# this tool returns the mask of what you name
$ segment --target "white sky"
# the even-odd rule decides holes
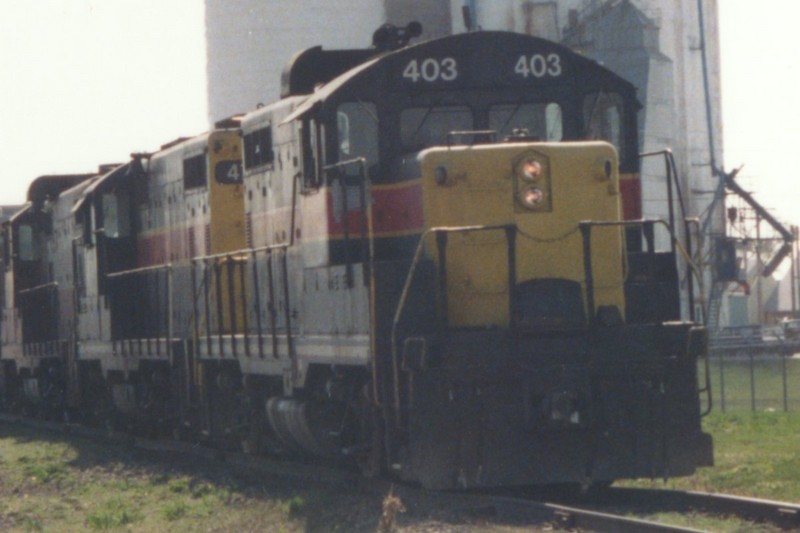
[[[125,162],[131,152],[153,150],[176,137],[200,133],[207,128],[203,0],[25,0],[3,10],[0,29],[0,205],[23,203],[29,183],[37,176],[49,173],[91,172],[101,163]],[[726,169],[745,164],[740,180],[767,208],[774,208],[779,217],[793,224],[800,224],[800,168],[794,166],[794,153],[800,153],[800,69],[795,48],[800,1],[795,0],[718,0],[721,26],[724,139]]]
[[[800,226],[800,167],[794,157],[800,153],[800,66],[796,49],[800,3],[796,0],[718,0],[721,30],[723,127],[725,167],[729,170],[744,164],[738,180],[742,186],[753,193],[759,202],[786,222]]]
[[[37,176],[50,173],[94,172],[100,163],[127,162],[130,152],[154,150],[177,137],[198,134],[207,129],[206,99],[204,13],[202,0],[161,0],[150,2],[139,0],[24,0],[5,7],[0,22],[0,205],[24,203],[29,183]]]

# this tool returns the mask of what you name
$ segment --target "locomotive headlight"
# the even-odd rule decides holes
[[[552,187],[552,168],[549,155],[543,152],[531,150],[526,150],[511,161],[511,179],[513,179],[515,212],[520,214],[527,213],[539,213],[552,211],[553,194]]]
[[[526,207],[530,209],[535,209],[539,208],[543,205],[545,198],[545,194],[543,190],[534,186],[530,186],[521,190],[519,194],[520,202]]]
[[[525,181],[534,181],[541,177],[543,172],[542,164],[538,161],[531,158],[522,160],[518,167],[518,173]]]

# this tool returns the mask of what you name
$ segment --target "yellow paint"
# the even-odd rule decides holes
[[[218,163],[226,161],[236,161],[241,163],[241,138],[236,131],[221,130],[209,133],[208,167],[209,206],[211,215],[210,230],[211,246],[210,255],[244,249],[246,245],[243,185],[224,184],[215,179],[214,173]]]
[[[210,132],[208,142],[208,199],[210,214],[210,255],[216,255],[245,249],[247,245],[246,240],[244,200],[244,184],[226,183],[217,179],[215,172],[218,162],[241,162],[241,138],[236,131],[226,130]],[[222,326],[225,333],[244,331],[244,319],[246,311],[245,298],[245,290],[241,283],[248,278],[241,275],[246,263],[245,257],[230,256],[220,260],[215,276],[220,276],[219,283],[214,283],[213,291],[221,290],[220,299],[222,310]],[[215,323],[211,326],[216,329],[220,326]]]
[[[585,287],[582,239],[577,227],[580,221],[621,221],[618,160],[614,147],[604,142],[576,143],[522,143],[429,149],[421,155],[425,227],[515,224],[518,229],[516,241],[516,282],[544,278],[560,278],[578,281]],[[509,326],[508,257],[505,231],[493,231],[450,234],[447,247],[448,303],[448,319],[452,326]],[[624,317],[623,264],[623,233],[619,227],[593,228],[592,257],[595,285],[595,305],[616,305]],[[541,163],[543,174],[534,180],[523,179],[519,174],[519,161],[532,157]],[[524,207],[519,198],[521,192],[532,185],[543,192],[543,203],[534,210]],[[446,169],[447,179],[443,185],[436,183],[437,166]],[[431,237],[427,252],[436,260],[437,253]],[[611,175],[606,174],[606,162],[610,162]]]

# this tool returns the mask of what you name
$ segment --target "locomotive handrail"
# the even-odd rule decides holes
[[[684,258],[687,264],[688,274],[693,273],[702,284],[702,273],[693,260],[691,255],[676,236],[667,222],[662,219],[638,219],[636,220],[610,221],[582,221],[577,224],[582,232],[591,227],[624,227],[659,224],[665,227],[675,248]],[[588,234],[584,234],[584,261],[587,289],[587,298],[589,301],[587,306],[591,317],[594,313],[593,296],[593,279],[591,265],[590,246],[588,240]],[[690,316],[694,321],[694,296],[691,292],[689,305],[690,312]],[[690,219],[687,219],[686,223],[690,224]],[[592,291],[589,290],[591,285]]]
[[[685,203],[674,155],[671,149],[667,148],[659,151],[648,152],[639,154],[640,159],[650,157],[663,155],[666,171],[666,181],[669,217],[669,227],[675,229],[674,211],[673,202],[673,185],[677,193],[678,203],[684,225],[684,231],[687,247],[691,253],[691,236],[690,227],[693,223],[699,225],[699,220],[688,217],[686,210]],[[702,274],[696,273],[700,287],[701,307],[703,314],[703,322],[706,323],[705,314],[705,305],[703,301],[704,293],[702,288],[703,282]],[[694,278],[687,272],[687,282],[690,301],[694,301]],[[694,307],[690,306],[690,315],[693,320],[695,319]]]
[[[488,130],[466,130],[450,131],[446,136],[447,147],[451,147],[453,143],[452,142],[455,137],[462,137],[472,135],[473,139],[470,145],[478,144],[475,139],[480,136],[485,136],[489,138],[489,142],[497,142],[497,131],[492,129]]]
[[[202,281],[205,297],[204,310],[206,318],[206,329],[208,330],[207,318],[211,315],[208,285],[209,281],[208,272],[208,263],[217,264],[220,260],[243,259],[253,256],[253,279],[256,286],[254,291],[255,297],[257,329],[258,334],[257,339],[258,355],[260,359],[264,357],[263,345],[264,341],[261,324],[261,298],[258,286],[257,263],[255,259],[258,253],[265,252],[269,256],[276,251],[281,252],[285,261],[287,251],[293,242],[241,249],[191,258],[193,264],[202,264],[206,270]],[[268,306],[270,316],[272,345],[272,358],[279,358],[276,320],[274,306]],[[287,347],[290,357],[294,353],[290,330],[288,296],[286,297],[287,329]],[[195,300],[193,306],[194,338],[196,345],[199,341],[198,318],[200,314]],[[272,262],[268,260],[268,275],[270,302],[274,296],[274,286],[272,266]],[[246,312],[243,316],[244,325],[244,343],[246,355],[250,355],[249,331],[246,324],[247,319]],[[220,354],[223,350],[224,328],[220,327],[218,337]],[[207,349],[210,354],[213,350],[211,336],[207,330],[206,335]],[[231,341],[235,352],[236,348],[235,329],[233,322],[231,328]],[[197,283],[192,270],[192,285]],[[244,272],[240,271],[240,278],[244,277]],[[230,305],[235,305],[232,297]],[[233,291],[231,282],[229,290]],[[221,321],[221,315],[218,309],[218,314]],[[288,268],[284,265],[284,272]],[[287,292],[289,287],[284,287]],[[229,278],[231,273],[229,269]]]
[[[377,341],[376,336],[377,322],[375,296],[376,288],[374,263],[375,259],[373,218],[371,194],[369,190],[370,182],[367,176],[367,161],[365,157],[358,157],[325,166],[321,169],[326,173],[331,170],[354,165],[358,165],[359,170],[361,210],[363,214],[361,218],[361,229],[362,239],[366,239],[368,244],[363,262],[365,266],[364,277],[369,286],[369,313],[370,361],[372,362],[373,404],[377,407],[381,406],[380,396],[378,388],[379,384],[378,365],[375,359]],[[346,180],[342,180],[342,192],[344,219],[346,266],[348,288],[353,286],[352,264],[349,255],[349,210],[347,204]]]
[[[353,288],[353,263],[350,256],[350,249],[349,245],[350,235],[349,207],[348,203],[346,178],[357,178],[359,182],[359,191],[361,210],[364,215],[361,219],[361,238],[365,239],[369,236],[370,248],[372,244],[371,205],[367,206],[369,180],[367,178],[367,161],[365,157],[358,157],[321,167],[324,174],[333,170],[344,169],[350,166],[358,166],[358,176],[350,176],[345,173],[341,176],[333,176],[340,181],[340,185],[342,204],[342,214],[345,245],[344,250],[345,256],[347,283],[348,287]],[[369,265],[370,271],[372,266],[369,260],[369,250],[365,250],[364,263]]]
[[[701,417],[708,415],[712,411],[713,402],[710,373],[709,349],[707,349],[703,357],[704,363],[704,386],[698,390],[698,394],[706,394],[706,409],[701,413]],[[685,221],[687,244],[691,251],[691,237],[692,233],[689,228],[694,227],[697,233],[699,242],[701,236],[700,232],[701,228],[699,219],[695,218],[687,219]],[[698,281],[700,297],[700,308],[702,315],[702,323],[706,324],[708,319],[706,312],[705,292],[703,276],[698,274]],[[692,294],[693,288],[692,282],[693,278],[689,275],[688,280],[690,294]],[[691,316],[694,317],[694,312]]]
[[[579,226],[583,235],[584,253],[584,262],[586,282],[587,307],[592,318],[594,314],[594,293],[591,260],[590,233],[590,227],[603,227],[616,226],[620,227],[645,224],[660,224],[665,226],[673,242],[673,249],[677,248],[687,263],[687,277],[691,281],[693,273],[697,278],[701,288],[701,299],[703,294],[702,287],[702,272],[695,264],[690,254],[674,234],[668,223],[662,219],[617,221],[580,221]],[[700,416],[706,416],[711,411],[712,399],[708,350],[703,354],[705,381],[704,387],[697,390],[699,394],[705,393],[707,397],[707,408]],[[689,300],[690,317],[694,322],[694,297],[690,282]],[[684,219],[687,229],[687,239],[690,234],[688,227],[699,222],[695,219]]]
[[[172,269],[173,267],[172,263],[166,263],[166,264],[143,267],[108,273],[106,275],[107,278],[112,278],[121,277],[127,275],[142,273],[164,269]]]
[[[17,294],[23,295],[31,293],[54,288],[58,288],[58,282],[50,282],[43,284],[29,288],[20,290]]]
[[[259,358],[264,358],[263,345],[264,341],[261,324],[261,299],[259,295],[257,264],[255,259],[258,253],[265,253],[271,257],[274,252],[279,252],[283,260],[284,294],[285,301],[287,348],[290,358],[294,361],[294,348],[291,336],[290,325],[290,310],[288,294],[288,283],[285,278],[288,276],[287,253],[293,244],[287,243],[241,249],[191,258],[193,264],[202,264],[207,268],[210,263],[218,264],[220,260],[231,259],[244,260],[249,257],[253,257],[253,279],[256,286],[254,290],[256,311],[255,315],[257,323],[258,339],[258,354]],[[268,308],[270,316],[272,344],[272,357],[278,359],[277,321],[274,306],[270,304]],[[267,262],[270,303],[274,297],[274,278],[272,262]],[[250,355],[249,338],[246,315],[242,317],[245,324],[245,355]],[[208,298],[208,289],[206,289],[205,313],[207,317],[211,314]],[[193,316],[196,331],[199,313],[195,301]],[[232,343],[235,351],[235,329],[232,323],[231,328]],[[222,348],[223,328],[220,327],[219,337],[220,351]],[[241,287],[245,286],[243,279],[244,271],[239,272]],[[211,336],[207,335],[208,349],[211,354]],[[202,282],[204,286],[208,284],[208,276],[204,274]],[[198,333],[196,332],[194,341],[198,342]],[[232,273],[228,271],[229,279]],[[191,282],[196,285],[196,279]]]
[[[395,416],[396,427],[400,427],[402,422],[400,408],[400,371],[397,353],[397,330],[406,302],[417,266],[421,258],[426,238],[432,234],[463,233],[477,231],[489,231],[504,230],[508,232],[514,232],[518,229],[515,224],[499,224],[493,225],[451,226],[432,227],[423,232],[420,236],[398,303],[393,320],[390,339],[393,373]],[[509,257],[509,269],[513,270],[512,257]],[[510,276],[515,275],[510,272]]]
[[[167,337],[166,347],[169,358],[173,355],[173,348],[172,344],[174,340],[173,308],[174,304],[172,289],[173,263],[166,263],[165,264],[143,267],[121,271],[113,272],[105,274],[106,278],[111,279],[119,278],[126,276],[151,272],[166,271],[167,275],[166,282],[167,282],[166,295]],[[161,351],[161,335],[156,335],[156,353],[160,355]],[[151,338],[147,337],[148,350]],[[153,318],[157,318],[157,314],[153,313]],[[120,341],[126,339],[116,339]],[[112,334],[112,340],[114,335]]]
[[[681,211],[682,219],[687,220],[686,210],[676,164],[672,150],[667,148],[659,151],[642,153],[638,154],[640,159],[656,156],[663,155],[666,169],[666,181],[669,216],[669,227],[675,228],[673,197],[673,184],[676,190],[678,198],[678,203]]]
[[[283,244],[278,244],[259,247],[244,248],[232,251],[193,257],[189,260],[192,262],[198,262],[229,257],[237,255],[248,255],[260,252],[269,252],[282,249],[287,250],[291,247],[291,244],[287,243]]]
[[[700,320],[705,325],[708,319],[707,314],[705,296],[704,279],[702,275],[702,265],[698,268],[693,269],[698,282],[699,295],[701,315]],[[689,228],[694,227],[696,235],[698,239],[698,254],[700,253],[701,247],[700,243],[702,238],[700,220],[695,217],[684,219],[686,229],[687,247],[691,256],[691,241],[692,233]],[[694,294],[693,290],[694,288],[692,281],[694,279],[687,274],[690,294]],[[692,318],[696,319],[692,308]],[[691,264],[695,265],[694,260]],[[702,261],[702,255],[699,260]]]

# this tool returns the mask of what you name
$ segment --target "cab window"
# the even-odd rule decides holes
[[[37,244],[36,231],[30,224],[22,224],[17,227],[18,251],[18,258],[23,261],[32,261],[40,259],[39,250]]]
[[[338,157],[339,162],[361,157],[366,158],[368,167],[376,164],[378,160],[378,123],[376,104],[357,102],[340,104],[337,109]]]
[[[127,193],[123,191],[112,192],[102,196],[102,202],[104,233],[107,238],[117,238],[128,237],[130,234],[130,203]]]
[[[563,124],[562,111],[560,105],[556,103],[526,103],[522,104],[505,104],[491,106],[489,110],[489,129],[496,131],[499,140],[515,134],[529,136],[542,141],[560,141],[563,137]]]
[[[470,131],[475,129],[473,123],[473,116],[470,108],[462,106],[443,106],[439,107],[421,107],[409,108],[402,111],[400,117],[401,141],[405,152],[417,151],[430,146],[446,144],[449,133],[457,131]]]
[[[272,164],[274,160],[274,156],[271,126],[268,125],[244,135],[244,160],[245,166],[248,170],[257,167]]]
[[[608,141],[616,147],[619,153],[623,153],[623,134],[622,130],[623,116],[623,102],[621,96],[615,93],[598,92],[585,96],[583,106],[585,130],[585,135],[587,139]]]
[[[205,187],[206,183],[207,170],[206,163],[206,154],[201,154],[183,160],[183,181],[185,190],[196,188]]]

